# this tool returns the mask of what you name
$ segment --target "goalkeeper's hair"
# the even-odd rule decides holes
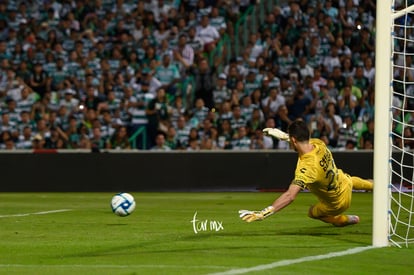
[[[300,119],[298,119],[291,123],[288,128],[288,133],[290,137],[294,137],[298,142],[308,141],[310,138],[310,132],[308,126],[306,122]]]

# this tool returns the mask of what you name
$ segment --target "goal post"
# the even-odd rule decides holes
[[[390,110],[392,94],[391,45],[392,41],[391,36],[392,31],[391,26],[392,17],[391,12],[392,0],[382,0],[377,2],[376,13],[376,22],[375,73],[375,113],[374,152],[374,180],[373,203],[373,246],[378,247],[388,246],[389,225],[388,220],[389,196],[390,172],[390,156],[391,146],[390,142],[391,120]]]
[[[376,13],[376,41],[375,66],[376,70],[375,87],[374,175],[373,230],[373,247],[381,247],[391,245],[407,247],[414,242],[414,64],[414,5],[412,1],[400,0],[382,0],[377,2]]]

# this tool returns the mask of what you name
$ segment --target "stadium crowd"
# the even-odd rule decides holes
[[[375,0],[323,0],[279,1],[280,5],[266,11],[265,22],[249,35],[247,45],[238,56],[234,56],[227,62],[226,55],[230,49],[212,59],[210,55],[225,34],[238,44],[234,26],[238,19],[252,5],[258,5],[257,1],[199,0],[148,0],[144,1],[112,0],[81,1],[77,0],[54,0],[6,1],[0,2],[0,149],[128,149],[132,148],[158,150],[212,150],[288,149],[288,144],[263,135],[261,130],[266,127],[276,127],[284,131],[294,119],[304,119],[312,130],[312,137],[322,138],[330,148],[342,150],[372,149],[374,130],[374,90]]]

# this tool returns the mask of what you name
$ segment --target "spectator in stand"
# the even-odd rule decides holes
[[[129,138],[127,128],[126,126],[122,126],[118,127],[115,133],[110,138],[108,147],[111,149],[131,149],[131,145],[129,141]]]
[[[303,87],[298,87],[295,92],[292,98],[289,99],[286,103],[287,106],[289,111],[289,118],[293,121],[299,118],[301,118],[307,121],[309,120],[309,116],[314,108],[316,103],[314,99],[312,100],[310,99],[306,96],[305,95]]]
[[[180,116],[177,121],[177,123],[176,130],[178,143],[177,146],[180,150],[181,149],[187,148],[190,131],[191,128],[190,127],[187,123],[185,116]]]
[[[343,126],[339,128],[338,133],[338,142],[336,146],[336,148],[344,150],[345,149],[351,149],[356,148],[358,140],[358,134],[353,128],[352,126],[353,122],[351,113],[347,113],[343,115],[343,122],[344,122]]]
[[[231,128],[231,124],[229,119],[225,119],[220,121],[219,128],[218,144],[219,148],[224,149],[232,149],[232,145],[234,133],[234,129]]]
[[[17,141],[16,142],[16,149],[30,149],[32,148],[32,144],[33,136],[32,127],[28,126],[25,126],[21,132],[20,130],[20,134]]]
[[[194,90],[194,94],[196,99],[200,98],[203,99],[205,106],[210,109],[214,107],[213,95],[213,91],[215,86],[215,83],[213,77],[216,71],[216,67],[214,65],[210,67],[207,59],[203,58],[204,59],[200,59],[197,68],[191,67],[189,74],[193,76],[195,85]]]
[[[333,68],[333,71],[329,78],[329,79],[334,81],[335,87],[338,91],[342,90],[346,83],[346,79],[345,78],[342,74],[341,68],[338,66]],[[332,94],[331,95],[332,97]]]
[[[204,47],[204,51],[208,53],[212,51],[215,47],[220,38],[220,35],[216,28],[210,25],[210,20],[208,15],[203,15],[200,21],[200,25],[198,25],[196,30],[198,35],[201,39],[203,43]]]
[[[198,59],[201,58],[202,55],[204,50],[204,42],[200,36],[198,34],[195,26],[189,27],[187,44],[188,45],[193,49],[194,53],[195,61],[197,62]]]
[[[214,107],[215,109],[220,110],[221,106],[224,101],[230,100],[231,94],[231,90],[226,86],[227,78],[226,74],[222,73],[218,76],[218,79],[215,87],[213,91],[213,95]]]
[[[366,149],[373,149],[374,143],[374,128],[375,124],[373,119],[371,119],[367,121],[367,129],[363,132],[362,133],[359,140],[359,148]]]
[[[275,126],[274,128],[277,128],[285,132],[292,121],[289,117],[289,112],[288,107],[284,104],[282,105],[280,105],[275,115],[271,117]]]
[[[47,73],[43,70],[42,65],[39,63],[35,63],[34,66],[32,74],[30,78],[30,82],[29,84],[33,91],[37,93],[40,97],[43,97],[46,92],[50,90],[50,80]]]
[[[166,91],[161,87],[157,92],[157,96],[149,103],[146,110],[146,114],[148,119],[148,125],[147,130],[150,141],[150,145],[154,143],[159,130],[164,134],[166,134],[167,130],[171,123],[170,121],[171,109],[168,103],[167,98]]]
[[[211,8],[210,21],[210,25],[214,27],[220,35],[221,36],[223,36],[225,33],[227,29],[227,25],[226,20],[223,16],[220,15],[220,12],[218,7],[213,7]],[[205,1],[201,1],[199,2],[203,2]]]
[[[325,118],[324,116],[327,125],[330,130],[327,137],[328,137],[330,147],[334,148],[337,144],[337,141],[340,127],[343,125],[341,115],[340,117],[337,113],[336,115],[336,107],[335,103],[331,102],[330,102],[326,105],[325,112]]]
[[[374,83],[375,75],[375,69],[373,65],[373,61],[371,57],[367,57],[364,62],[363,73],[364,77],[366,77],[371,85],[375,84]],[[411,64],[406,64],[407,67],[411,67]],[[410,58],[407,59],[411,59],[411,56],[406,56]]]
[[[312,79],[314,75],[314,68],[311,67],[307,62],[307,57],[305,56],[303,56],[299,58],[299,70],[300,76],[303,80],[304,79],[308,76],[310,76]]]
[[[177,136],[176,128],[175,127],[171,125],[170,127],[169,125],[166,135],[165,142],[166,146],[167,146],[173,150],[175,150],[179,149],[179,142]]]
[[[364,70],[363,66],[357,66],[355,70],[355,73],[353,79],[353,84],[358,88],[359,88],[362,93],[362,95],[361,96],[367,93],[370,85],[372,85],[371,84],[368,78],[364,76]],[[356,95],[358,98],[357,94]]]
[[[187,35],[183,33],[179,35],[178,43],[177,48],[173,50],[173,54],[175,61],[176,59],[179,63],[180,70],[182,77],[186,71],[193,65],[194,61],[194,51],[192,47],[187,44]]]
[[[338,104],[340,115],[342,116],[345,114],[351,114],[354,118],[355,116],[355,110],[358,105],[358,101],[357,97],[353,94],[352,93],[352,89],[350,85],[346,84],[343,89],[341,93],[338,97]]]
[[[243,126],[243,127],[247,126],[247,122],[245,118],[242,115],[241,109],[240,105],[232,105],[231,108],[232,112],[231,121],[230,119],[231,126],[233,129],[237,129]]]
[[[254,108],[251,114],[251,115],[250,119],[246,120],[246,124],[245,124],[249,135],[252,134],[254,134],[256,130],[265,128],[264,127],[264,117],[260,109],[258,108]]]
[[[50,130],[50,136],[46,137],[45,140],[44,148],[47,149],[65,149],[67,148],[67,144],[68,138],[65,132],[60,129],[60,127],[51,127]]]
[[[162,58],[162,64],[156,67],[154,76],[160,81],[162,85],[161,87],[165,90],[167,94],[173,98],[177,93],[177,88],[176,84],[179,82],[180,78],[180,74],[178,69],[176,65],[172,64],[171,63],[171,56],[168,54],[164,54]]]
[[[285,104],[286,100],[284,96],[280,93],[278,88],[271,88],[267,97],[264,98],[261,102],[261,106],[263,106],[263,112],[266,118],[269,117],[274,117],[278,110],[280,106]]]
[[[246,134],[248,134],[245,126],[242,126],[237,129],[232,141],[232,150],[243,150],[243,151],[252,149],[251,148],[252,144],[251,138]]]

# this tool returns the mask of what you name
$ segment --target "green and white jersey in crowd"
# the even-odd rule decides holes
[[[52,73],[50,75],[52,79],[52,85],[58,85],[58,84],[63,82],[69,75],[65,68],[61,70],[56,69],[56,70]]]
[[[31,138],[29,139],[24,139],[24,138],[21,134],[18,139],[18,140],[15,145],[16,147],[16,149],[32,149],[32,142]]]
[[[118,59],[108,59],[108,62],[110,67],[110,71],[114,74],[117,72],[120,66],[120,60]]]
[[[25,99],[22,99],[18,101],[17,102],[17,107],[20,111],[26,111],[30,113],[32,107],[35,102],[34,98],[27,97],[29,98]]]
[[[118,98],[113,99],[115,100],[109,101],[107,102],[108,106],[108,108],[111,114],[113,114],[116,110],[120,108],[121,102],[122,101]]]
[[[75,49],[75,41],[69,38],[69,37],[64,39],[63,38],[62,47],[65,51],[71,51]]]
[[[48,62],[44,64],[43,63],[43,67],[42,65],[44,71],[49,75],[51,75],[55,72],[57,67],[56,68],[56,63],[54,62]]]
[[[0,124],[0,132],[2,132],[9,131],[13,133],[14,132],[18,131],[18,129],[16,123],[15,123],[11,121],[6,125],[4,124]]]
[[[93,70],[96,75],[100,75],[97,73],[101,73],[101,68],[100,63],[101,59],[97,57],[93,59],[88,61],[87,66]]]
[[[139,103],[140,101],[144,102],[144,106],[129,108],[128,112],[130,113],[131,117],[131,124],[134,125],[143,125],[148,124],[148,119],[146,113],[146,109],[148,105],[155,97],[153,94],[149,93],[137,93],[136,97]]]
[[[225,18],[221,16],[218,16],[214,18],[210,18],[210,25],[212,25],[218,31],[220,31],[220,29],[226,29],[227,25],[226,24]]]
[[[199,122],[197,123],[202,123],[205,118],[207,117],[209,110],[210,109],[204,106],[201,108],[194,108],[192,114],[193,112],[193,118],[194,118]]]
[[[242,116],[244,117],[246,121],[249,121],[251,119],[253,110],[259,107],[255,106],[257,105],[251,104],[248,106],[240,106]]]
[[[231,142],[232,144],[232,149],[235,150],[250,150],[251,140],[249,137],[246,136],[239,139],[235,139]]]
[[[30,122],[26,122],[18,121],[17,126],[17,130],[18,128],[19,133],[23,133],[24,128],[29,127],[32,131],[36,129],[36,123],[32,120],[28,121]]]
[[[187,147],[188,145],[189,135],[191,127],[188,125],[181,129],[177,128],[176,130],[177,138],[180,143],[181,146],[183,147]]]
[[[86,71],[85,69],[80,67],[75,73],[74,77],[80,82],[84,82],[86,79]]]
[[[33,60],[34,60],[38,63],[43,64],[46,62],[46,57],[44,53],[45,52],[36,52],[34,55]],[[7,57],[2,57],[0,56],[1,59],[5,59]]]
[[[251,82],[247,81],[245,81],[244,86],[244,95],[250,96],[252,92],[256,89],[260,88],[261,86],[261,82],[255,79],[255,80]]]
[[[194,51],[197,52],[201,51],[203,48],[203,44],[202,40],[198,37],[197,37],[193,39],[189,39],[186,44],[193,48]]]
[[[220,114],[219,119],[223,121],[224,120],[231,120],[233,117],[233,113],[229,111],[229,112],[224,113]]]
[[[9,111],[9,118],[10,122],[11,122],[15,125],[17,125],[20,119],[20,111],[21,110],[17,109],[13,111]]]
[[[77,73],[77,71],[81,68],[79,63],[74,61],[68,61],[70,62],[66,63],[66,69],[69,75],[69,76],[74,77],[76,77]]]
[[[297,60],[295,56],[291,55],[287,56],[279,56],[277,59],[277,64],[278,64],[280,69],[280,73],[283,75],[288,74],[291,68],[295,67],[297,64]]]
[[[237,119],[233,117],[230,120],[230,122],[232,129],[238,129],[239,127],[246,126],[247,122],[245,119],[246,118],[237,118]]]
[[[92,50],[94,48],[94,44],[92,40],[88,38],[84,38],[81,40],[83,45],[82,54],[83,56],[87,56],[89,54],[90,50]]]
[[[158,66],[155,71],[155,77],[164,85],[170,84],[173,80],[180,78],[179,70],[178,70],[177,66],[173,65],[170,65],[167,67],[160,65],[162,66]]]
[[[313,56],[309,56],[308,59],[308,65],[312,67],[312,68],[319,67],[323,62],[323,57],[319,54],[317,54]]]
[[[213,92],[213,99],[216,106],[223,103],[225,101],[230,99],[231,95],[231,90],[229,89],[225,86],[224,86],[221,88],[216,87],[216,88]]]
[[[269,82],[269,88],[275,88],[273,87],[279,88],[280,86],[280,80],[279,78],[275,76],[275,77],[272,78]]]

